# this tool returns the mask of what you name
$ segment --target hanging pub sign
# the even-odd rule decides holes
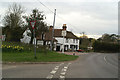
[[[66,36],[66,30],[62,30],[62,36]]]

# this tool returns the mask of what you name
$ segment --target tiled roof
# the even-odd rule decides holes
[[[55,29],[54,32],[54,37],[64,37],[60,34],[62,34],[62,29]],[[78,39],[78,37],[74,35],[71,31],[67,31],[66,37],[65,38]]]
[[[49,30],[49,31],[45,33],[45,39],[44,40],[48,41],[52,40],[52,30]],[[54,37],[64,37],[60,34],[62,34],[62,29],[54,29]],[[67,31],[67,34],[65,38],[76,39],[77,39],[79,38],[72,33],[73,32]],[[37,39],[42,39],[39,37],[37,37]],[[57,40],[55,39],[54,39],[55,41]]]

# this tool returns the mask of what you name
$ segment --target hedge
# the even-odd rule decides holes
[[[93,44],[93,50],[96,52],[120,52],[120,44],[116,43],[112,43],[106,42],[95,41]]]

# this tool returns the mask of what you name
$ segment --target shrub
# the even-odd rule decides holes
[[[93,44],[93,50],[96,52],[119,52],[120,44],[115,43],[111,43],[105,42],[95,41]]]

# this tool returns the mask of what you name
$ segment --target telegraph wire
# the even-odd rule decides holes
[[[44,4],[39,0],[37,0],[40,4],[47,8],[50,12],[55,13],[53,11]]]
[[[60,16],[57,14],[56,17],[57,17],[62,20],[63,20],[67,23],[69,24],[67,25],[72,25],[70,26],[74,28],[75,26],[75,28],[77,27],[68,22]],[[46,8],[52,13],[54,13],[52,10],[39,0],[37,0],[40,4]]]

